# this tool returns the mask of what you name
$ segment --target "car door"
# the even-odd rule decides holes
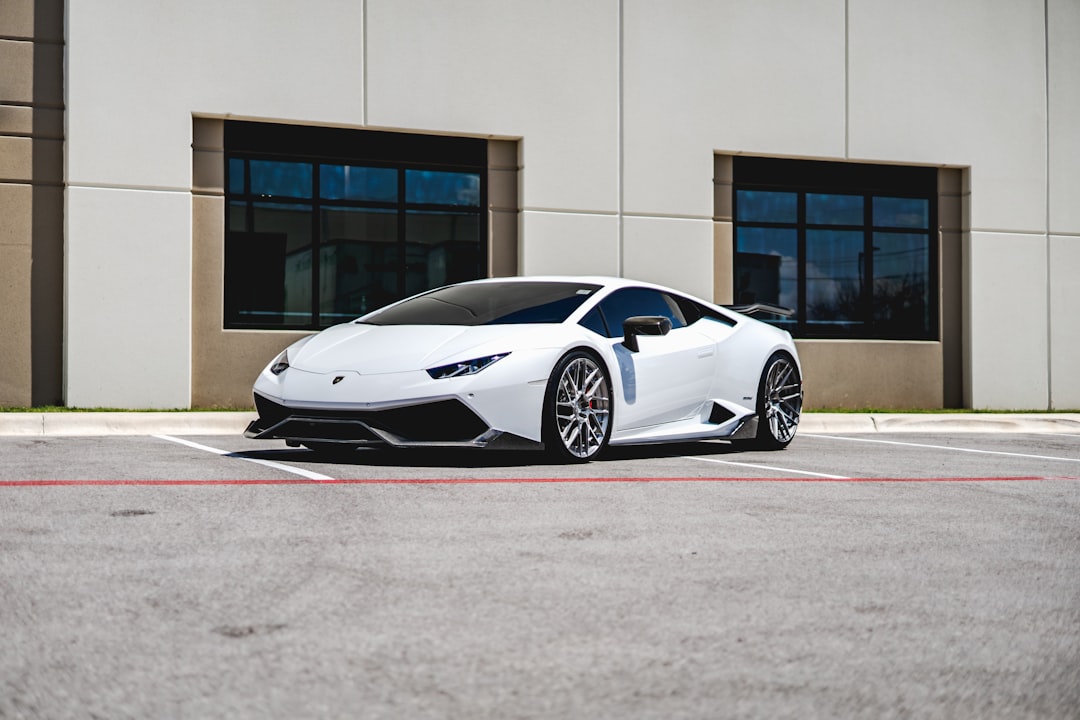
[[[617,399],[615,417],[616,429],[625,430],[675,422],[701,412],[702,405],[708,397],[715,378],[716,340],[694,327],[689,327],[678,302],[669,294],[650,288],[623,288],[600,302],[599,307],[607,326],[618,365],[621,393]],[[671,320],[672,328],[668,334],[661,336],[638,336],[639,352],[632,352],[622,344],[622,325],[627,318],[635,316],[663,316]]]

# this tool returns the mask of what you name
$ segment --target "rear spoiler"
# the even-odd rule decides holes
[[[755,303],[747,305],[723,305],[727,309],[742,314],[750,316],[758,314],[772,314],[784,317],[791,317],[795,315],[795,311],[792,309],[776,305],[765,303]]]

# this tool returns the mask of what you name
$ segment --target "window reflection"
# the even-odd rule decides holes
[[[937,333],[935,233],[936,169],[737,157],[734,166],[734,301],[739,304],[773,303],[796,310],[793,318],[768,320],[802,337],[850,337],[933,340]],[[785,188],[785,176],[792,184]]]
[[[918,332],[929,325],[930,305],[927,301],[930,284],[930,258],[925,234],[874,233],[874,269],[873,308],[875,324],[884,332],[893,335],[909,335]]]
[[[311,313],[312,265],[311,206],[304,204],[284,205],[257,203],[253,206],[253,231],[250,237],[258,239],[257,246],[250,249],[265,256],[256,261],[249,256],[248,261],[282,268],[273,272],[271,281],[253,277],[246,282],[261,286],[267,298],[276,298],[275,307],[261,307],[258,311],[240,310],[252,316],[252,320],[269,324],[288,325],[304,321]],[[280,283],[280,288],[273,287]]]
[[[398,198],[398,170],[391,168],[381,168],[340,165],[320,165],[320,194],[322,198],[332,200],[347,200],[385,202],[396,202]]]
[[[798,218],[798,193],[784,192],[739,190],[736,194],[739,219],[748,222],[795,223]]]
[[[251,157],[226,151],[225,326],[244,328],[319,328],[350,320],[414,293],[460,281],[486,276],[486,220],[480,170],[436,170],[392,165],[383,158],[373,165],[351,162]],[[477,169],[486,165],[486,143],[474,143]],[[455,160],[461,162],[461,139],[455,139]]]
[[[873,222],[876,227],[918,228],[924,229],[928,227],[929,219],[929,200],[916,198],[876,197],[873,200]]]
[[[792,309],[798,309],[798,237],[796,229],[774,228],[739,227],[736,232],[736,269],[734,301],[738,304],[769,303]]]
[[[863,196],[806,193],[806,220],[807,224],[824,225],[854,225],[859,226],[864,223],[863,202]]]
[[[864,276],[864,252],[863,235],[862,231],[808,230],[806,234],[806,315],[808,323],[825,323],[845,325],[862,321],[861,304]]]
[[[406,201],[410,203],[423,204],[437,204],[459,206],[475,206],[479,205],[480,187],[480,176],[476,173],[463,173],[432,171],[406,170]]]
[[[228,161],[228,172],[229,176],[228,183],[228,189],[230,193],[241,194],[244,192],[245,184],[245,165],[244,160],[233,158]]]
[[[480,247],[480,224],[478,215],[462,213],[413,211],[406,214],[406,247],[409,254],[406,278],[406,292],[412,294],[427,289],[478,277],[482,274]]]
[[[391,302],[397,297],[397,213],[393,210],[340,207],[329,207],[322,210],[322,240],[320,254],[320,315],[326,324],[347,321]]]
[[[257,196],[308,199],[312,198],[312,165],[308,163],[251,160],[249,164],[251,179],[251,193]]]

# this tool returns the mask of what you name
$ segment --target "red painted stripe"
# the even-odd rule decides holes
[[[927,483],[958,482],[1023,482],[1052,480],[1079,481],[1080,477],[1013,476],[1009,477],[929,477],[925,478],[907,477],[876,478],[870,477],[839,479],[807,477],[781,477],[777,478],[757,477],[651,477],[647,478],[617,477],[545,478],[540,477],[522,478],[503,477],[481,478],[371,478],[312,480],[302,478],[286,479],[181,480],[28,480],[24,481],[0,480],[0,487],[104,486],[226,486],[249,485],[398,485],[453,484],[522,484],[597,483],[710,482],[733,483],[757,482],[802,483]]]

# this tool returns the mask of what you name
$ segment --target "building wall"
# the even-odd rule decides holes
[[[136,3],[109,0],[102,3],[68,3],[67,317],[67,403],[74,406],[185,407],[191,403],[192,349],[192,150],[193,114],[232,115],[334,124],[362,124],[363,5],[349,1],[272,5],[256,0],[232,2]]]
[[[1050,374],[1051,407],[1055,409],[1080,409],[1080,374],[1075,370],[1080,353],[1080,322],[1076,310],[1080,305],[1080,169],[1080,83],[1077,76],[1080,65],[1080,4],[1070,0],[1048,0],[1048,95],[1047,106],[1049,114],[1048,169],[1048,250],[1049,282]]]
[[[63,0],[11,0],[0,7],[0,130],[0,368],[0,406],[59,404],[62,394],[63,198],[62,192],[64,120],[63,99]]]
[[[66,101],[67,111],[66,401],[71,405],[188,406],[193,398],[193,343],[199,254],[192,245],[199,208],[221,200],[192,193],[193,117],[241,118],[492,137],[518,144],[518,272],[621,273],[721,299],[732,243],[715,221],[714,157],[736,153],[953,167],[967,185],[954,194],[964,220],[948,237],[960,285],[945,288],[951,349],[916,350],[926,360],[901,385],[938,373],[937,395],[979,408],[1080,407],[1080,380],[1069,369],[1080,348],[1080,334],[1070,312],[1080,301],[1080,213],[1074,200],[1080,184],[1080,84],[1077,80],[1080,11],[1072,0],[1001,1],[779,0],[763,3],[686,0],[674,6],[642,0],[469,1],[321,0],[299,4],[200,0],[171,4],[103,0],[68,4]],[[881,353],[852,344],[837,351],[873,369]],[[5,336],[22,339],[26,332],[5,314]],[[835,376],[838,355],[807,375]]]

